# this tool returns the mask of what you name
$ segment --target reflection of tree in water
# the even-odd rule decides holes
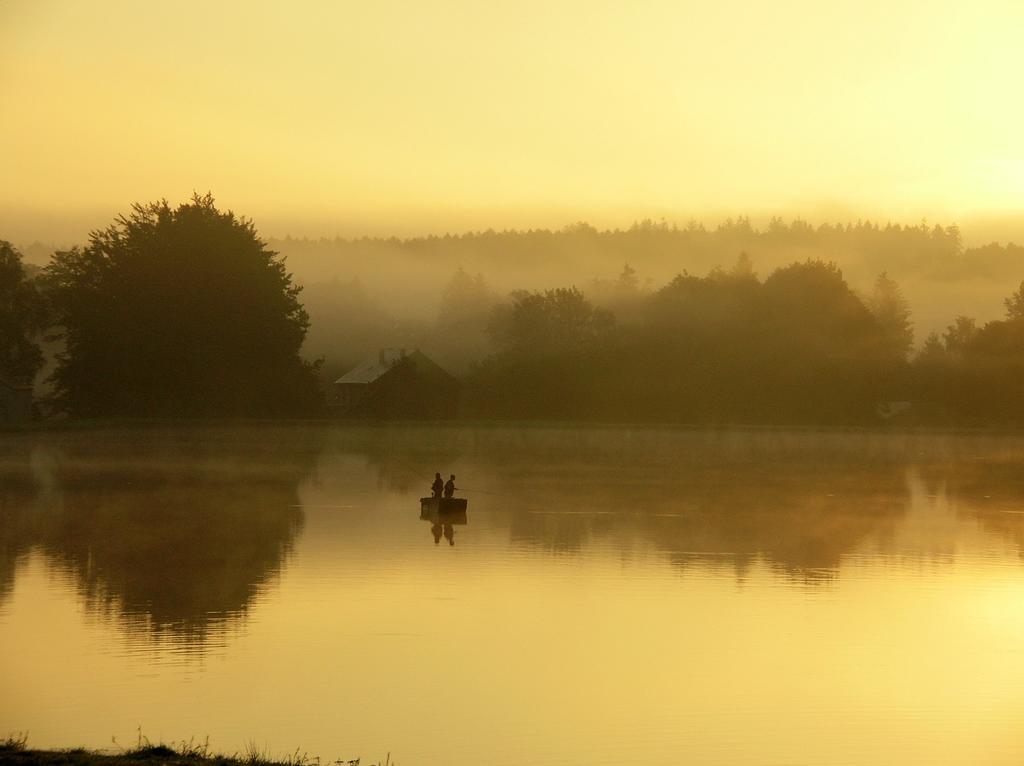
[[[893,465],[855,466],[773,462],[754,465],[734,464],[690,468],[672,473],[669,481],[623,484],[596,476],[579,476],[571,496],[543,493],[546,507],[514,514],[511,521],[513,539],[558,550],[575,550],[594,537],[628,542],[634,539],[650,541],[674,563],[684,567],[698,562],[733,566],[741,577],[751,563],[759,558],[797,578],[813,580],[830,577],[838,567],[842,556],[870,535],[884,535],[900,520],[904,507],[905,486],[903,469]],[[592,512],[560,514],[560,508],[582,506]],[[630,472],[620,464],[616,470]]]
[[[1000,439],[988,438],[966,455],[933,462],[919,469],[932,494],[943,494],[953,502],[958,516],[975,521],[983,529],[1008,541],[1016,547],[1019,555],[1024,559],[1024,473],[1020,470],[1024,461],[1024,445],[1018,439],[1006,438]]]
[[[424,425],[389,429],[349,429],[333,435],[328,450],[362,455],[378,473],[378,485],[393,491],[425,494],[432,473],[458,463],[458,474],[471,489],[465,491],[473,506],[489,508],[505,517],[514,543],[570,553],[595,540],[609,541],[625,549],[634,544],[652,544],[680,566],[711,562],[735,568],[741,574],[756,560],[762,560],[800,579],[830,578],[844,555],[868,538],[884,539],[902,517],[907,497],[906,460],[917,448],[904,437],[841,432],[672,430],[524,425],[466,428]]]
[[[13,558],[35,545],[73,577],[91,612],[118,615],[128,630],[140,627],[152,634],[202,640],[211,629],[243,614],[260,588],[280,570],[303,522],[295,490],[314,460],[317,440],[300,431],[262,429],[257,435],[244,431],[136,432],[113,434],[109,440],[95,433],[89,441],[76,436],[48,439],[19,472],[15,460],[5,463],[11,486],[27,487],[26,478],[35,479],[35,497],[3,490],[4,532],[15,535],[5,546]]]
[[[902,518],[906,503],[905,444],[857,435],[778,432],[649,431],[595,432],[537,439],[530,445],[518,444],[503,457],[490,452],[486,467],[493,475],[491,486],[507,497],[497,504],[507,513],[513,541],[556,551],[575,552],[591,541],[608,541],[624,549],[651,544],[679,566],[718,565],[733,567],[740,577],[758,559],[796,578],[811,580],[832,577],[844,555],[871,536],[884,540]]]
[[[9,596],[13,587],[15,572],[18,562],[27,552],[33,533],[31,522],[30,510],[37,495],[36,489],[31,481],[27,470],[7,470],[0,486],[0,605]]]
[[[301,511],[296,506],[294,488],[256,479],[242,484],[184,477],[180,480],[140,487],[88,487],[70,493],[64,509],[64,523],[42,535],[42,547],[52,558],[75,574],[90,608],[106,611],[114,607],[126,616],[147,618],[156,632],[201,634],[211,621],[221,621],[243,612],[261,585],[277,573],[302,523]]]

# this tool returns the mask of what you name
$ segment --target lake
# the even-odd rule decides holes
[[[302,750],[326,762],[361,757],[365,765],[389,754],[402,766],[505,764],[1021,764],[1024,760],[1024,438],[996,435],[614,428],[269,425],[75,430],[0,435],[0,735],[28,730],[30,747],[135,745],[138,728],[152,740],[210,739],[212,749],[234,753],[251,742],[275,757]],[[435,473],[452,474],[470,505],[464,518],[421,518],[419,503]]]

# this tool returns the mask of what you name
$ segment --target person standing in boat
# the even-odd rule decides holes
[[[440,474],[439,472],[435,474],[435,478],[431,486],[433,498],[438,499],[442,498],[442,492],[445,486]]]
[[[452,498],[456,489],[455,482],[455,476],[454,474],[450,476],[450,478],[444,485],[444,498]]]

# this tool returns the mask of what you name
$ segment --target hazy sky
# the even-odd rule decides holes
[[[510,226],[557,226],[581,218],[602,225],[627,225],[638,217],[690,218],[742,213],[801,213],[812,220],[866,215],[910,221],[999,217],[1024,213],[1024,44],[1024,3],[1019,0],[660,1],[372,2],[162,2],[0,0],[0,239],[68,238],[105,223],[134,200],[180,199],[210,189],[223,205],[255,218],[264,234],[404,233]]]

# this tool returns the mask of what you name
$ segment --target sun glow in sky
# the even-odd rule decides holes
[[[1024,65],[1024,4],[1018,0],[740,1],[651,0],[616,4],[589,0],[485,2],[475,0],[257,3],[241,0],[160,3],[0,0],[0,236],[16,240],[78,236],[137,200],[178,199],[211,189],[221,203],[253,217],[267,234],[410,233],[493,227],[558,226],[580,218],[602,225],[627,225],[638,217],[690,218],[742,213],[846,219],[863,215],[916,222],[1020,214],[1024,205],[1024,101],[1019,94]]]

